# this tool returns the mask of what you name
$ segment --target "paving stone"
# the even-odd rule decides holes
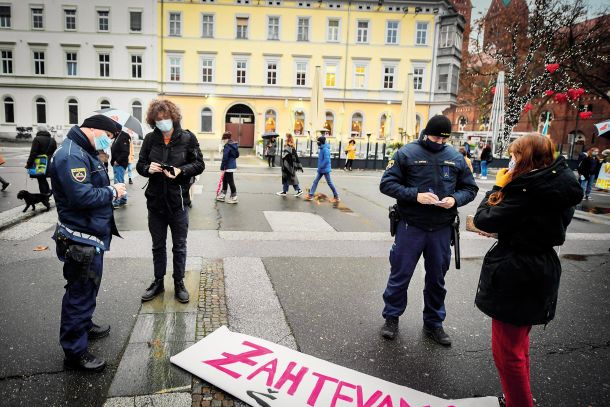
[[[169,393],[165,394],[158,394],[135,397],[135,407],[189,407],[192,405],[191,396],[189,393]]]

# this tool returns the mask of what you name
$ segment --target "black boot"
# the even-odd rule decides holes
[[[448,334],[446,334],[442,326],[437,328],[428,327],[424,325],[423,330],[426,334],[428,336],[432,339],[439,344],[443,346],[451,346],[452,342]]]
[[[92,328],[88,331],[88,339],[90,340],[94,340],[102,338],[108,336],[111,329],[109,325],[104,325],[100,326],[94,323],[93,324]]]
[[[98,358],[92,354],[87,351],[80,356],[81,357],[69,358],[64,359],[64,366],[69,369],[73,369],[86,371],[93,372],[101,372],[106,366],[106,362],[102,359]]]
[[[132,178],[129,178],[129,184],[133,184]]]
[[[398,332],[398,328],[399,318],[389,316],[385,319],[385,323],[381,330],[381,335],[385,338],[391,340],[395,339]]]
[[[185,287],[183,280],[179,280],[174,282],[175,292],[175,297],[179,302],[184,303],[188,303],[189,301],[189,294]]]
[[[160,279],[155,279],[152,284],[148,287],[144,294],[141,296],[142,301],[147,301],[151,300],[161,293],[164,292],[164,283],[162,278]]]

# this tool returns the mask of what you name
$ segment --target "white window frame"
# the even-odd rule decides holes
[[[128,20],[129,32],[132,33],[141,33],[143,32],[144,22],[144,13],[142,9],[138,9],[130,8],[128,11]],[[131,13],[139,13],[140,15],[140,31],[136,30],[136,31],[132,30],[131,19]]]
[[[67,122],[70,124],[78,124],[80,117],[80,105],[79,101],[76,97],[70,96],[66,99],[66,111],[68,119]],[[76,101],[75,106],[76,104],[76,111],[77,115],[75,123],[70,123],[70,102],[68,101],[72,100],[72,99]]]
[[[249,62],[248,58],[240,57],[234,58],[234,77],[233,75],[234,80],[234,84],[243,86],[248,84],[248,66]],[[238,71],[240,71],[243,70],[243,82],[238,82]],[[245,64],[243,68],[239,67],[240,64]]]
[[[178,11],[168,11],[168,36],[175,37],[182,37],[182,12]],[[178,16],[177,20],[171,18],[177,15]],[[172,27],[175,30],[172,34]]]
[[[78,51],[76,50],[70,49],[66,49],[65,51],[64,49],[65,71],[65,75],[69,77],[77,77],[79,69],[78,68]],[[74,63],[74,74],[70,75],[69,63]],[[70,54],[75,54],[76,58],[75,60],[68,60],[68,55]]]
[[[459,66],[452,64],[450,66],[451,69],[449,77],[449,82],[448,87],[449,89],[449,93],[457,95],[457,94],[459,90],[459,81],[460,71]]]
[[[12,94],[4,94],[1,99],[2,105],[1,109],[2,109],[0,114],[2,118],[0,122],[3,123],[10,124],[14,124],[15,122],[16,111],[15,106],[16,106],[15,99]],[[7,103],[12,105],[13,115],[13,121],[9,122],[7,121],[6,114],[6,107]],[[12,100],[9,102],[5,101],[8,97]]]
[[[353,111],[350,117],[349,126],[349,135],[352,137],[357,138],[361,138],[367,134],[364,132],[365,126],[365,116],[363,112],[358,110],[359,111]],[[353,135],[352,131],[352,127],[353,119],[355,114],[359,114],[362,118],[361,123],[361,130],[360,134],[356,135]]]
[[[109,8],[103,7],[105,8],[97,8],[95,9],[96,17],[96,26],[97,30],[96,31],[100,33],[107,33],[111,32],[111,13]],[[101,27],[101,23],[104,18],[108,19],[107,20],[107,29],[102,29]],[[107,13],[107,16],[105,17],[100,16],[100,13]]]
[[[235,18],[235,39],[243,40],[247,40],[249,39],[250,29],[249,31],[250,23],[250,16],[246,15],[236,15]],[[238,24],[238,21],[244,19],[248,22],[245,26],[245,35],[242,31],[242,36],[238,36],[240,35],[240,31],[239,27],[243,27]]]
[[[183,63],[184,63],[182,54],[168,54],[167,57],[168,75],[167,80],[170,82],[178,83],[183,81]],[[178,79],[172,79],[172,77],[176,73],[171,70],[175,68],[177,68]],[[175,60],[177,60],[179,64],[174,64]]]
[[[448,93],[450,92],[451,70],[451,64],[439,64],[437,67],[437,76],[436,81],[435,92],[439,93],[444,92]],[[441,67],[445,67],[446,66],[447,68],[447,73],[446,86],[444,90],[439,87],[441,83]]]
[[[200,111],[200,132],[203,133],[213,133],[214,129],[214,112],[211,106],[203,106]],[[208,130],[204,130],[203,127],[203,112],[207,109],[208,109],[210,113],[209,118],[210,116],[210,129]]]
[[[14,16],[12,12],[12,4],[10,3],[0,3],[0,6],[4,6],[9,7],[10,11],[10,12],[7,25],[4,25],[0,23],[0,29],[11,29],[12,27],[12,23],[14,19]],[[0,21],[5,21],[2,19],[0,19]]]
[[[370,44],[370,38],[371,24],[370,20],[366,19],[359,19],[355,22],[357,23],[356,30],[356,44]],[[366,23],[366,28],[361,28],[359,23]]]
[[[213,13],[201,13],[201,38],[215,38],[215,33],[216,21],[215,14]],[[211,25],[211,29],[209,33],[206,33],[205,28],[206,25],[209,26]],[[211,21],[205,21],[206,17],[211,17]],[[205,34],[210,34],[208,35]]]
[[[75,7],[64,7],[63,10],[63,21],[64,31],[77,31],[78,27],[78,9]],[[74,21],[74,28],[68,28],[68,16],[67,12],[71,12],[72,10],[74,13],[73,17]],[[69,17],[72,18],[72,16]]]
[[[205,54],[200,56],[200,71],[199,69],[200,77],[200,82],[206,84],[213,84],[215,81],[215,62],[216,58],[212,55],[205,55]],[[211,63],[209,67],[207,67],[211,69],[210,81],[203,81],[203,74],[204,62],[208,63],[206,62],[208,61],[212,62]]]
[[[327,20],[326,41],[335,43],[341,41],[341,18],[329,17]],[[338,26],[336,28],[336,39],[332,38],[331,35],[331,31],[330,22],[334,21],[338,22]]]
[[[143,72],[143,64],[144,58],[142,53],[130,53],[129,57],[130,63],[129,67],[130,69],[130,78],[133,79],[141,79],[144,77]],[[133,75],[134,71],[134,66],[136,69],[136,71],[139,71],[140,76],[135,76]],[[139,57],[141,61],[134,61],[133,58],[135,57]]]
[[[363,89],[367,89],[368,87],[368,70],[369,72],[368,62],[360,61],[353,61],[353,88],[358,90]],[[362,87],[358,87],[357,80],[357,68],[359,67],[363,67],[364,69],[363,85]]]
[[[281,16],[277,15],[268,15],[267,18],[267,40],[275,41],[279,41],[281,37]],[[272,39],[271,34],[271,20],[272,18],[277,19],[277,37]]]
[[[47,101],[43,96],[38,95],[34,97],[33,102],[34,100],[34,108],[33,112],[34,116],[34,123],[39,124],[43,124],[48,122]],[[45,121],[43,122],[38,121],[39,117],[38,116],[38,103],[39,105],[38,99],[42,99],[44,103],[39,103],[44,106],[44,116]]]
[[[413,81],[414,91],[424,91],[426,88],[426,67],[421,65],[415,65],[414,64],[412,74],[413,72]],[[422,85],[418,88],[416,87],[418,78],[421,78],[420,85]],[[422,71],[421,75],[416,74],[416,70],[418,70],[421,69]]]
[[[0,75],[14,75],[15,73],[15,68],[14,49],[10,48],[4,48],[0,49]],[[11,71],[10,69],[10,72],[6,72],[4,68],[5,64],[4,61],[7,61],[7,68],[10,64]],[[6,52],[10,52],[10,58],[4,58],[2,54],[2,53]]]
[[[111,78],[112,73],[111,64],[112,59],[111,52],[109,51],[98,51],[96,52],[97,58],[97,77],[102,78]],[[108,56],[108,63],[107,61],[108,68],[108,75],[106,76],[101,75],[101,71],[100,69],[102,65],[102,62],[106,63],[105,61],[101,61],[100,58],[103,54]]]
[[[279,84],[279,77],[280,63],[279,59],[266,59],[265,62],[265,75],[264,82],[265,86],[278,86]],[[269,71],[270,73],[269,67],[270,63],[275,65],[275,83],[270,85],[269,80]]]
[[[385,44],[388,45],[399,45],[400,43],[400,21],[396,20],[388,20],[386,21],[385,34]],[[393,42],[388,42],[390,30],[389,26],[391,22],[396,24],[395,33],[395,41]]]
[[[130,112],[134,117],[140,121],[142,121],[142,118],[144,114],[142,101],[138,99],[135,99],[130,102]],[[140,113],[139,117],[135,114],[134,113],[134,106],[137,106],[136,103],[139,103]]]
[[[445,25],[440,28],[439,44],[439,48],[450,48],[454,46],[455,37],[454,39],[455,31],[456,26],[452,25]]]
[[[333,89],[338,87],[339,79],[339,62],[341,62],[337,60],[334,60],[330,61],[324,61],[324,68],[323,87]],[[327,80],[328,68],[331,67],[331,66],[335,68],[335,78],[334,85],[331,86],[327,85]]]
[[[30,5],[30,19],[31,29],[35,31],[45,30],[45,27],[44,10],[44,6],[42,5]],[[35,15],[34,14],[34,10],[41,10],[42,14],[40,15],[41,19],[41,22],[42,26],[40,27],[35,27],[34,20]]]
[[[299,87],[307,87],[309,83],[309,77],[308,73],[309,69],[309,60],[298,59],[300,60],[294,60],[295,73],[294,80],[295,78],[294,85],[294,86]],[[298,82],[298,77],[299,73],[304,73],[305,79],[303,84],[299,85]],[[300,63],[305,65],[305,69],[303,71],[299,71],[299,67]]]
[[[429,23],[425,21],[416,21],[415,28],[415,38],[414,42],[416,46],[427,46],[428,44],[428,39]],[[419,33],[420,33],[423,32],[424,34],[424,42],[420,43],[419,40]],[[425,29],[421,29],[419,25],[421,24],[425,24]]]
[[[382,65],[381,89],[382,90],[395,90],[397,89],[398,67],[398,63],[392,63],[384,62]],[[385,86],[386,80],[385,81],[386,73],[386,68],[391,68],[393,69],[392,80],[392,85],[394,86],[386,88]]]
[[[46,76],[47,74],[46,57],[47,50],[45,49],[32,49],[32,72],[34,76]],[[43,73],[36,73],[36,65],[37,61],[41,61],[36,59],[36,53],[43,53],[42,66]]]
[[[311,17],[307,16],[297,16],[296,33],[296,41],[299,42],[310,42],[311,32]],[[307,30],[303,33],[305,34],[304,39],[299,39],[300,25],[299,25],[301,21],[306,21],[307,25]]]

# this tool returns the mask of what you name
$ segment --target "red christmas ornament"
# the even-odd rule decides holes
[[[592,117],[592,112],[588,111],[584,111],[586,112],[581,112],[579,113],[579,117],[584,120],[589,119]]]
[[[576,89],[577,94],[578,98],[582,97],[586,92],[584,88],[581,87],[581,88]]]
[[[552,90],[547,90],[544,92],[546,96],[552,96],[555,92]]]
[[[568,95],[564,93],[559,93],[555,94],[555,101],[559,103],[566,103],[568,99]]]
[[[527,103],[524,107],[523,112],[526,113],[533,109],[533,107],[531,103]]]
[[[549,73],[553,74],[555,71],[559,69],[560,65],[558,63],[554,63],[552,64],[548,64],[546,65],[546,69]]]
[[[496,87],[495,86],[491,88],[491,92],[494,96],[496,92]]]
[[[582,88],[574,89],[572,88],[567,91],[568,96],[570,99],[570,100],[574,101],[580,98],[585,92],[586,91]]]

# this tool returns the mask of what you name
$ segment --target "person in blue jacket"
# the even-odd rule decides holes
[[[238,203],[237,192],[234,181],[234,174],[237,168],[237,164],[236,161],[239,155],[238,143],[232,140],[232,133],[228,131],[223,134],[221,141],[224,145],[223,154],[220,170],[224,172],[222,191],[216,198],[216,200],[232,204]],[[231,190],[231,193],[229,197],[225,197],[229,186]]]
[[[324,177],[333,194],[333,198],[329,201],[333,203],[341,202],[334,184],[333,183],[330,175],[331,171],[331,160],[329,147],[326,143],[326,136],[320,136],[317,140],[318,148],[319,146],[318,156],[317,174],[310,189],[309,194],[305,195],[305,200],[310,201],[314,198],[318,183],[322,177]]]
[[[96,306],[96,298],[101,284],[104,252],[109,250],[112,235],[120,236],[114,220],[112,202],[124,196],[126,192],[125,185],[120,183],[111,186],[105,166],[98,158],[98,151],[106,149],[120,132],[121,126],[106,116],[96,115],[86,119],[80,127],[74,126],[68,133],[65,139],[50,161],[50,174],[53,195],[57,206],[58,220],[53,238],[56,242],[56,254],[63,263],[63,274],[67,282],[61,308],[60,342],[65,354],[64,365],[69,368],[98,372],[105,368],[106,362],[88,352],[88,341],[107,336],[110,330],[108,325],[100,326],[92,322],[92,316]]]
[[[462,155],[452,147],[445,144],[451,132],[451,121],[444,116],[438,115],[430,119],[425,129],[423,138],[400,148],[389,162],[380,184],[380,192],[397,200],[397,210],[400,218],[390,256],[391,271],[383,297],[385,305],[382,315],[386,319],[380,334],[387,339],[394,339],[398,332],[398,322],[407,305],[407,292],[411,277],[423,252],[425,272],[423,323],[424,332],[440,345],[451,346],[451,340],[442,327],[446,314],[444,302],[446,292],[444,277],[450,265],[451,255],[450,245],[452,224],[457,216],[457,208],[474,200],[478,191],[474,178]]]

